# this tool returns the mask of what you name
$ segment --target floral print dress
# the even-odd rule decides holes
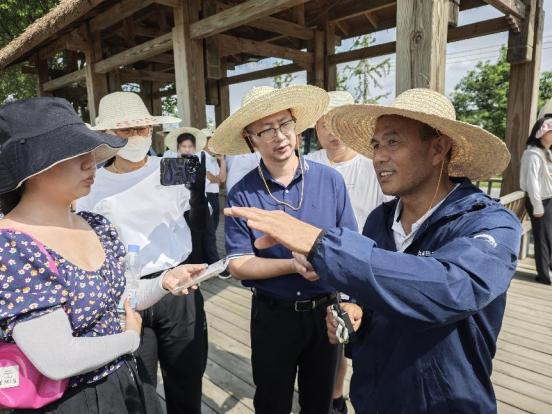
[[[125,288],[124,267],[125,249],[113,225],[103,216],[82,211],[79,215],[86,220],[99,237],[105,253],[105,261],[97,271],[88,271],[75,266],[53,250],[44,245],[47,255],[28,234],[9,229],[0,229],[0,327],[4,341],[14,342],[11,334],[16,323],[43,315],[62,307],[69,317],[74,336],[79,337],[103,336],[120,333],[121,329],[117,312],[117,306]],[[70,378],[69,387],[93,383],[115,371],[122,365],[127,357],[123,356],[96,370]],[[49,259],[53,259],[58,272],[50,270]]]

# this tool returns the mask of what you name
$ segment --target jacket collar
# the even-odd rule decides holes
[[[415,239],[419,237],[431,226],[438,221],[460,215],[476,208],[483,208],[488,205],[496,203],[493,199],[471,183],[469,179],[465,178],[454,178],[450,177],[451,181],[459,185],[431,215],[422,224],[418,230]],[[395,199],[387,203],[385,207],[386,221],[387,228],[392,235],[392,228],[395,212],[399,199]]]

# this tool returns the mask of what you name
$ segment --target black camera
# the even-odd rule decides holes
[[[184,185],[189,189],[196,183],[201,165],[198,157],[194,155],[184,155],[178,158],[164,158],[161,160],[160,173],[160,181],[163,186]]]

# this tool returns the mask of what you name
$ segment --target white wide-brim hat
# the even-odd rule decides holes
[[[251,152],[242,134],[245,127],[261,119],[284,110],[290,110],[292,115],[296,120],[295,132],[299,134],[312,125],[325,113],[329,100],[328,92],[320,88],[308,85],[298,85],[277,89],[267,86],[257,87],[248,92],[242,101],[242,106],[216,128],[209,143],[209,147],[214,153],[228,155],[238,155]]]
[[[199,151],[203,150],[207,143],[207,137],[202,130],[196,128],[190,127],[183,127],[170,131],[169,134],[164,138],[165,145],[168,149],[174,152],[178,152],[177,140],[179,136],[185,133],[189,133],[195,137],[195,141],[196,150]]]
[[[453,142],[451,157],[448,169],[448,175],[455,177],[466,177],[472,180],[487,179],[503,171],[507,166],[510,160],[510,154],[504,142],[491,133],[479,127],[457,120],[455,110],[451,102],[444,95],[430,89],[418,88],[408,90],[399,95],[391,106],[368,104],[346,105],[335,109],[328,113],[328,128],[347,145],[358,152],[373,159],[371,140],[374,134],[377,119],[382,116],[389,115],[396,115],[415,120],[426,124],[451,138]]]
[[[542,118],[547,114],[552,114],[552,98],[550,99],[549,99],[541,109],[539,112],[538,119]]]
[[[130,128],[173,123],[179,123],[181,119],[170,116],[155,116],[151,115],[139,95],[132,92],[115,92],[105,96],[100,100],[99,107],[99,114],[96,120],[96,125],[91,128],[94,130],[109,130]]]

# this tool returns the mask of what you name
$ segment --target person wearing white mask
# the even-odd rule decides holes
[[[103,97],[99,106],[99,116],[93,130],[103,130],[128,140],[127,144],[102,168],[98,170],[90,194],[77,201],[77,209],[89,211],[104,215],[113,223],[124,243],[140,246],[138,257],[141,269],[141,278],[150,279],[182,263],[189,261],[192,250],[191,231],[184,218],[184,212],[189,208],[190,192],[184,185],[162,186],[160,182],[160,157],[148,155],[152,140],[152,127],[156,125],[181,122],[178,118],[167,116],[151,116],[138,94],[128,92],[115,92]],[[202,293],[198,290],[186,298],[169,295],[148,310],[142,312],[143,324],[141,343],[137,353],[138,370],[145,387],[156,388],[158,363],[161,365],[168,413],[201,413],[202,378],[207,358],[207,330]]]

